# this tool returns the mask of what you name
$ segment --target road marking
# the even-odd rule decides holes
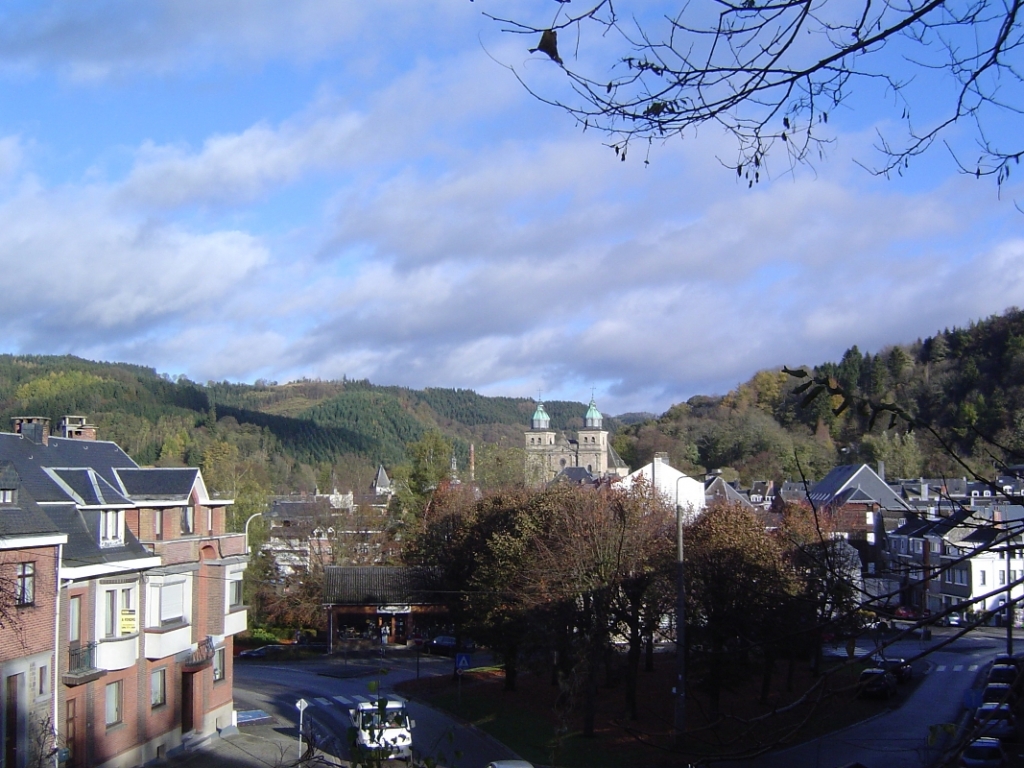
[[[369,701],[370,700],[361,695],[353,695],[352,698],[357,702],[364,703]]]
[[[977,671],[979,667],[979,665],[977,664],[973,664],[968,667],[968,671],[973,672]]]
[[[946,671],[946,665],[938,665],[935,671],[942,672]]]
[[[959,672],[963,670],[963,665],[956,665],[952,668],[954,672]]]
[[[315,701],[323,706],[332,706],[333,702],[329,699],[320,697],[322,698],[315,698]]]
[[[352,702],[349,699],[343,696],[333,696],[333,700],[339,704],[347,706]]]

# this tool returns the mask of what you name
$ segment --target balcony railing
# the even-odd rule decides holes
[[[71,686],[80,685],[105,675],[107,671],[100,669],[96,666],[97,650],[97,642],[91,642],[69,649],[68,666],[67,672],[63,675],[64,684]]]
[[[68,672],[72,674],[95,668],[95,659],[97,644],[96,642],[91,642],[76,648],[69,649],[69,657]]]
[[[215,647],[212,637],[207,636],[205,639],[199,642],[197,647],[183,664],[184,668],[188,669],[193,671],[202,668],[211,664],[215,651]]]

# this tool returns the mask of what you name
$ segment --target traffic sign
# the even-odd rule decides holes
[[[471,664],[471,655],[468,653],[457,653],[455,658],[456,662],[456,670],[460,672],[470,669]]]
[[[304,699],[300,699],[296,702],[296,706],[300,713],[304,711],[310,704]]]

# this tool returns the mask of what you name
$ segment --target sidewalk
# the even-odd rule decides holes
[[[170,756],[163,764],[169,768],[284,768],[297,765],[299,748],[294,725],[274,722],[264,724],[245,726],[239,729],[226,728],[221,735],[216,735],[193,751]],[[347,764],[333,756],[317,753],[316,759],[303,764],[311,766],[335,766]]]

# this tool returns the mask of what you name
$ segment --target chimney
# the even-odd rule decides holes
[[[667,464],[668,462],[668,452],[656,452],[654,455],[653,461],[658,463]]]
[[[21,435],[35,444],[48,445],[48,441],[50,434],[50,419],[46,417],[36,416],[21,416],[19,417],[12,417],[13,431]]]
[[[84,416],[67,415],[61,418],[59,426],[59,432],[62,437],[69,439],[87,440],[94,441],[97,439],[97,430],[96,426],[89,424]]]
[[[885,465],[884,461],[879,461],[877,467],[877,473],[879,477],[882,481],[886,481],[885,470]]]
[[[925,501],[929,500],[929,488],[927,482],[922,478],[920,479],[921,491],[921,499]]]

